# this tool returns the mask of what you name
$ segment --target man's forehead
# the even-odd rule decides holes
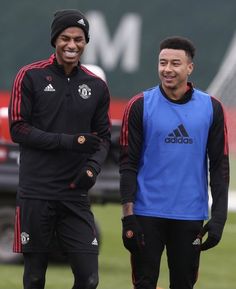
[[[172,59],[182,59],[182,58],[187,56],[185,51],[180,49],[176,49],[166,48],[161,50],[159,55],[159,59],[171,58]]]
[[[65,35],[65,36],[73,34],[80,35],[84,35],[84,31],[79,27],[71,26],[73,27],[69,27],[63,30],[59,35]]]

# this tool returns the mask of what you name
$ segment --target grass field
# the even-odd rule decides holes
[[[100,281],[98,289],[132,289],[129,259],[129,254],[123,247],[121,239],[120,205],[103,205],[98,205],[92,207],[100,227],[102,234],[102,242],[101,251],[99,259],[100,265]],[[230,214],[225,229],[222,241],[218,246],[211,250],[202,253],[199,277],[195,289],[236,289],[236,248],[235,244],[236,236],[236,212]],[[72,287],[72,282],[73,278],[70,270],[67,265],[60,265],[50,264],[48,269],[47,276],[46,289],[68,289]],[[22,281],[23,265],[0,265],[0,289],[22,289]],[[162,263],[161,272],[158,284],[161,288],[168,289],[168,272],[164,253]],[[236,156],[231,157],[231,182],[230,189],[236,191]]]
[[[230,189],[236,191],[236,155],[231,155],[230,158]]]
[[[102,243],[100,257],[100,283],[98,289],[132,289],[130,272],[129,255],[122,245],[121,236],[120,209],[119,205],[97,205],[92,208],[102,231]],[[218,246],[211,250],[202,253],[199,279],[195,289],[236,289],[236,248],[235,244],[236,234],[236,213],[230,213],[227,223],[222,241]],[[72,287],[72,275],[68,266],[50,264],[47,274],[47,278],[46,289],[68,289]],[[22,288],[22,275],[23,269],[22,265],[0,265],[0,289],[18,289]],[[168,276],[165,257],[163,254],[161,274],[158,285],[164,289],[168,289]]]

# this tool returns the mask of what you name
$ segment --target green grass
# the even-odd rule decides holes
[[[98,289],[128,289],[132,288],[130,271],[129,254],[123,247],[121,239],[120,205],[107,205],[101,206],[98,205],[93,207],[94,212],[102,233],[102,243],[100,257],[100,283]],[[198,289],[235,289],[236,279],[235,269],[236,267],[236,251],[235,247],[236,231],[236,213],[230,213],[229,216],[222,241],[218,246],[211,250],[202,253],[199,279],[195,288]],[[72,287],[72,282],[73,278],[68,266],[62,265],[56,265],[50,264],[48,269],[46,289],[68,289]],[[22,265],[0,265],[0,289],[17,289],[22,288],[22,275],[23,269]],[[159,281],[159,286],[166,289],[168,288],[168,272],[167,270],[165,257],[163,254],[161,273]]]
[[[235,155],[231,155],[230,158],[230,189],[236,191],[236,157]]]

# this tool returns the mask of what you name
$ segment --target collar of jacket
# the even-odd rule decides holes
[[[75,66],[70,74],[68,75],[65,74],[64,66],[58,63],[57,58],[56,60],[56,56],[54,53],[51,57],[51,58],[53,61],[53,69],[54,67],[56,71],[62,75],[64,75],[65,77],[65,75],[70,77],[76,74],[77,73],[79,68],[81,64],[80,61],[78,62],[77,66]]]
[[[160,88],[161,92],[165,98],[166,98],[170,101],[174,103],[181,104],[187,103],[190,99],[191,100],[193,92],[193,83],[189,82],[187,84],[187,88],[185,93],[182,97],[182,98],[178,100],[174,100],[168,97],[163,88],[162,89],[162,85],[160,85]]]

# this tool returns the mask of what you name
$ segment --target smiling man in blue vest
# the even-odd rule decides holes
[[[120,183],[121,200],[123,205],[122,234],[124,246],[131,254],[133,284],[135,289],[155,289],[157,285],[162,253],[166,248],[169,271],[170,289],[192,289],[197,280],[199,265],[200,253],[217,245],[220,241],[227,216],[227,211],[229,176],[229,165],[227,131],[223,107],[219,101],[201,90],[195,88],[188,80],[194,68],[193,60],[195,52],[195,48],[191,40],[183,37],[175,36],[164,39],[160,45],[158,69],[161,84],[136,95],[129,101],[124,114],[120,140],[121,144],[120,169],[121,178]],[[212,201],[210,217],[208,213],[208,178],[209,176]]]

